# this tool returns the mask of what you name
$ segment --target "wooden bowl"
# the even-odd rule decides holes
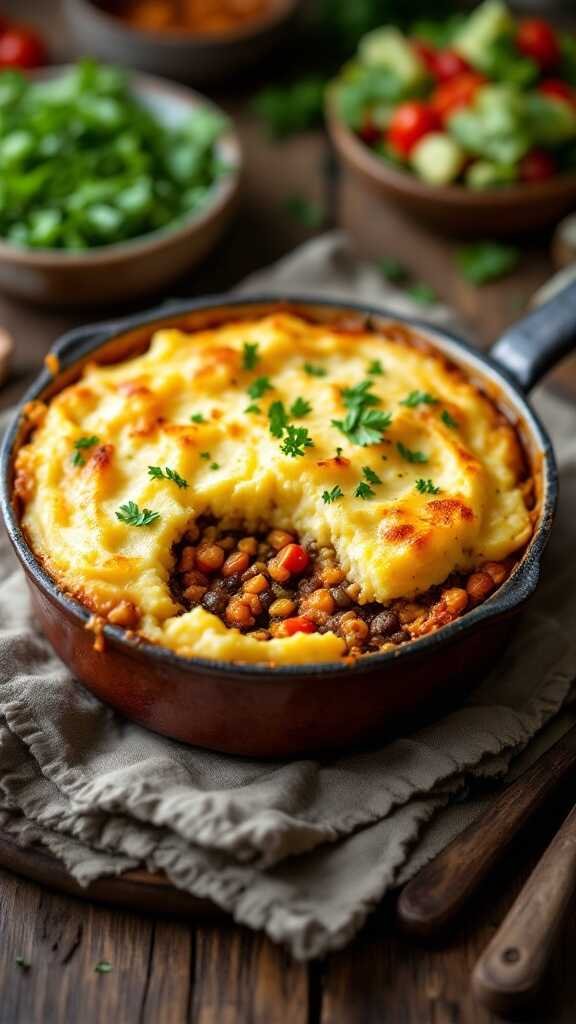
[[[237,137],[231,129],[218,144],[220,157],[232,170],[215,184],[212,195],[204,208],[178,223],[129,241],[78,252],[20,247],[0,241],[0,289],[23,299],[44,305],[73,307],[107,305],[155,294],[201,261],[218,241],[232,214],[237,199],[241,166],[241,148]],[[135,74],[130,83],[137,98],[161,120],[175,125],[195,109],[202,107],[218,110],[210,101],[189,89],[148,76]],[[50,68],[34,74],[41,79],[57,76],[69,68]]]
[[[269,0],[269,9],[264,16],[230,31],[204,34],[160,32],[156,33],[134,28],[105,10],[97,0],[65,0],[64,8],[73,38],[80,52],[170,78],[201,85],[213,84],[230,78],[244,69],[259,62],[288,34],[296,18],[302,0]]]
[[[446,233],[471,237],[508,236],[550,228],[576,206],[576,173],[556,176],[542,183],[510,185],[479,191],[456,185],[443,187],[428,185],[411,173],[398,169],[379,157],[354,134],[336,113],[333,98],[327,104],[327,122],[332,142],[343,161],[373,192],[403,208],[407,213]]]

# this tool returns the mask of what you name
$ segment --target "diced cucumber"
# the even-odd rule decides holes
[[[483,69],[487,52],[496,41],[514,31],[514,24],[513,19],[505,4],[499,0],[485,0],[470,16],[454,40],[454,49],[467,59],[475,68]]]
[[[517,180],[518,174],[517,166],[500,164],[485,160],[478,160],[469,166],[466,172],[466,184],[471,188],[479,190],[502,185],[510,184]]]
[[[422,81],[426,76],[426,70],[420,58],[406,37],[397,29],[393,27],[377,28],[364,36],[359,45],[359,54],[362,64],[367,66],[384,68],[393,73],[405,87],[413,87]]]
[[[456,179],[461,171],[465,161],[465,153],[455,140],[445,133],[437,132],[426,135],[414,148],[410,157],[411,164],[418,176],[431,185],[442,186],[448,185]]]
[[[555,146],[571,141],[576,138],[576,112],[569,104],[559,99],[543,95],[538,92],[530,92],[524,97],[526,126],[534,145]]]

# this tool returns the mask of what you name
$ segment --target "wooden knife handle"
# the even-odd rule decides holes
[[[543,803],[548,794],[560,784],[576,764],[576,725],[568,732],[520,777],[506,788],[492,804],[489,810],[457,837],[403,889],[398,902],[398,918],[403,927],[415,935],[428,936],[440,930],[453,920],[527,820]]]
[[[472,985],[475,996],[493,1011],[500,1014],[510,1014],[529,1005],[541,988],[544,974],[554,950],[555,941],[570,908],[570,899],[576,887],[576,806],[568,816],[531,875],[498,931],[477,963],[472,976]]]

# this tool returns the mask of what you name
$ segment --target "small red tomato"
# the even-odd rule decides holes
[[[435,53],[434,64],[436,76],[440,82],[446,82],[464,73],[471,72],[472,69],[469,63],[455,51],[451,50],[445,50]]]
[[[518,48],[523,54],[536,62],[541,69],[547,69],[558,63],[560,56],[560,50],[556,34],[552,28],[546,21],[539,19],[526,19],[519,22],[516,39]]]
[[[431,104],[442,123],[458,110],[472,103],[477,92],[486,82],[484,76],[475,72],[464,72],[438,86],[431,98]]]
[[[555,99],[559,99],[567,102],[572,106],[576,107],[576,91],[566,82],[560,79],[547,79],[538,84],[538,90],[542,93]]]
[[[282,630],[287,636],[291,636],[298,632],[308,633],[312,633],[316,631],[316,624],[311,620],[304,616],[296,616],[294,617],[285,619],[282,625]]]
[[[435,76],[436,72],[436,63],[437,53],[433,47],[421,40],[414,38],[412,41],[412,46],[429,72]]]
[[[291,573],[301,573],[307,568],[310,562],[310,557],[304,548],[300,545],[292,543],[287,545],[281,549],[277,556],[277,563],[283,568],[287,570]]]
[[[439,126],[438,117],[432,108],[426,103],[414,100],[401,103],[394,112],[388,129],[387,140],[390,146],[402,156],[408,156],[419,140],[429,133],[437,130]]]
[[[379,141],[382,133],[380,129],[375,126],[372,121],[369,112],[364,117],[363,122],[358,134],[367,145],[372,145]]]
[[[46,59],[46,48],[41,38],[35,31],[24,26],[13,26],[0,33],[0,69],[12,68],[31,69],[42,65]]]
[[[520,162],[520,177],[522,181],[529,183],[541,182],[553,177],[556,172],[556,165],[552,156],[545,150],[534,148],[528,152]]]

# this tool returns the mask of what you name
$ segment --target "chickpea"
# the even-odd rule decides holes
[[[408,602],[399,609],[399,620],[402,625],[415,621],[423,612],[423,608],[417,604],[412,602]]]
[[[271,617],[285,618],[293,614],[296,609],[295,602],[289,599],[281,598],[273,602],[269,609],[269,613]]]
[[[194,547],[187,545],[182,549],[178,565],[179,572],[183,573],[194,569],[196,562],[196,551]]]
[[[238,572],[242,573],[247,569],[250,563],[250,557],[247,553],[239,551],[235,551],[229,555],[223,565],[222,572],[225,577],[228,577]]]
[[[341,623],[341,629],[348,647],[355,646],[362,643],[368,635],[369,629],[367,624],[360,618],[355,617]]]
[[[244,591],[250,593],[259,594],[268,589],[269,586],[268,581],[262,573],[260,573],[253,577],[244,584]]]
[[[186,588],[193,585],[198,585],[206,587],[208,586],[208,579],[204,574],[193,569],[192,571],[188,572],[183,575],[183,583]]]
[[[219,539],[218,544],[222,547],[225,552],[233,551],[236,547],[236,541],[234,537],[230,536],[226,536]]]
[[[113,624],[126,628],[133,628],[138,625],[140,617],[138,610],[132,602],[125,600],[121,600],[108,614],[108,621]]]
[[[354,582],[350,584],[345,588],[348,596],[354,601],[356,600],[360,593],[361,588],[359,583]]]
[[[482,571],[487,573],[490,575],[496,586],[500,585],[508,577],[508,569],[504,564],[497,562],[488,562],[482,567]]]
[[[322,582],[326,587],[334,586],[342,582],[345,578],[345,573],[339,568],[335,566],[328,566],[321,569],[319,574]]]
[[[262,605],[258,596],[258,595],[249,592],[241,595],[241,599],[249,607],[251,614],[257,617],[262,611]]]
[[[268,534],[267,539],[268,542],[277,552],[287,545],[294,542],[294,538],[292,534],[280,529],[274,529]]]
[[[444,604],[451,616],[457,616],[464,611],[468,604],[468,595],[464,589],[455,587],[444,590],[442,597]]]
[[[253,537],[246,537],[239,541],[238,545],[238,549],[242,552],[244,552],[252,556],[256,555],[258,550],[258,544],[257,540]]]
[[[329,590],[321,588],[314,591],[303,600],[301,609],[304,614],[311,612],[318,612],[327,615],[331,615],[335,610],[336,604]]]
[[[255,620],[248,605],[238,596],[232,598],[227,606],[225,614],[227,623],[231,626],[240,628],[244,628],[255,624]]]
[[[223,549],[219,545],[210,543],[202,546],[197,549],[196,556],[196,563],[198,568],[203,572],[216,572],[221,568],[224,562],[225,555]]]
[[[468,578],[466,588],[468,594],[473,603],[479,603],[487,597],[490,592],[494,589],[495,584],[491,574],[481,571],[474,573]]]
[[[184,596],[186,600],[193,604],[196,604],[200,602],[205,594],[208,588],[201,585],[193,584],[188,586],[184,592]]]
[[[278,564],[277,560],[273,558],[268,563],[267,570],[272,579],[279,583],[285,583],[290,577],[290,572],[282,566]]]

